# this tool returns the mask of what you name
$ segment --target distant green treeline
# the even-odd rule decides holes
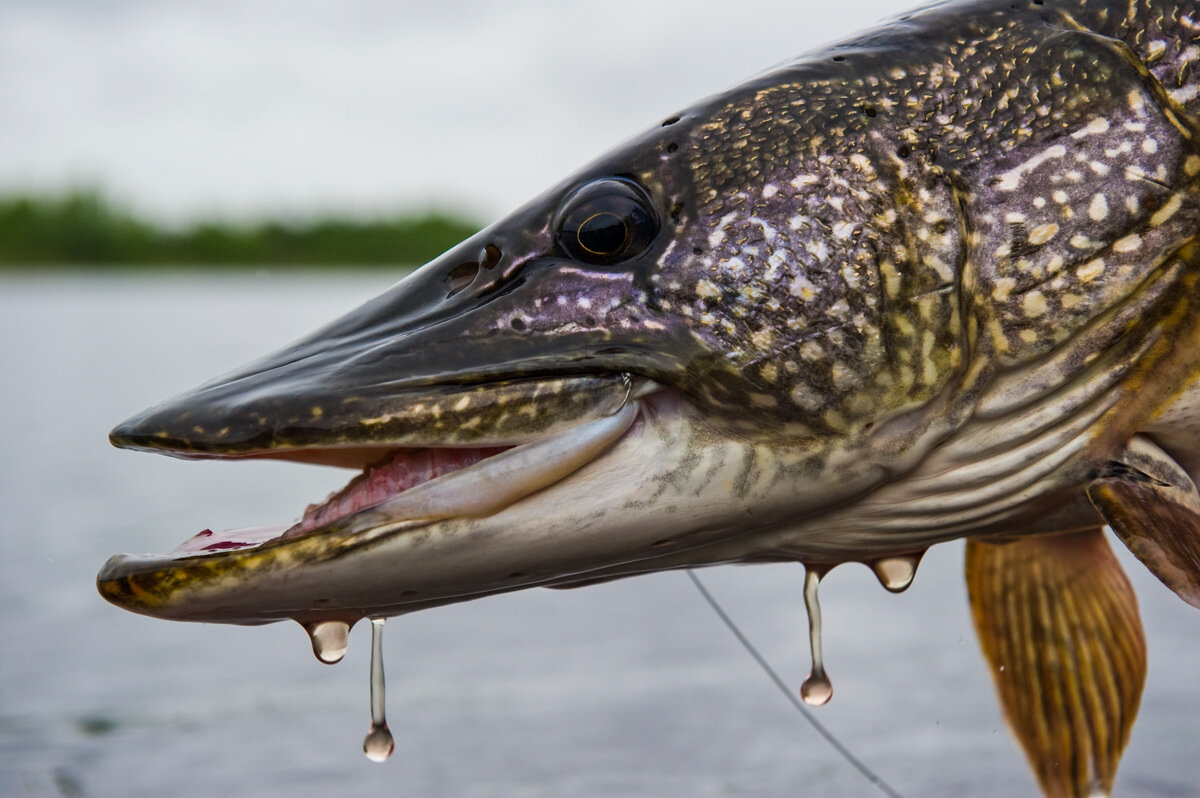
[[[207,221],[173,231],[112,206],[98,191],[78,191],[59,197],[0,196],[0,265],[60,264],[65,265],[233,264],[422,264],[480,229],[465,219],[434,213],[383,219],[324,218],[300,223],[268,221],[245,225]]]

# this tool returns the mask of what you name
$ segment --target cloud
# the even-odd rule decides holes
[[[574,2],[315,2],[202,3],[98,2],[10,2],[0,14],[0,188],[62,187],[82,181],[100,185],[141,210],[169,220],[208,214],[310,213],[333,209],[365,212],[431,204],[464,207],[488,219],[514,207],[619,141],[696,100],[823,42],[843,37],[868,20],[891,12],[883,0],[855,0],[856,15],[818,5],[747,0],[736,5],[708,0],[683,5],[617,0],[602,4]]]

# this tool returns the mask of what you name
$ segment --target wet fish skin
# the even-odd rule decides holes
[[[719,562],[797,560],[821,566],[915,554],[940,541],[970,536],[984,650],[1011,651],[1003,585],[1033,593],[1045,580],[1000,578],[1055,551],[1100,552],[1094,533],[1122,501],[1178,502],[1187,510],[1122,512],[1125,538],[1154,542],[1156,518],[1195,518],[1193,473],[1168,467],[1150,469],[1177,479],[1169,488],[1143,486],[1134,458],[1200,463],[1200,441],[1160,435],[1162,418],[1200,418],[1199,126],[1200,10],[1194,3],[986,2],[941,4],[766,73],[669,118],[414,274],[384,295],[286,350],[151,410],[113,430],[115,444],[188,456],[325,456],[352,447],[516,444],[637,405],[640,420],[606,454],[541,491],[486,518],[386,519],[243,552],[149,561],[113,560],[100,575],[102,593],[125,607],[165,617],[248,623],[288,617],[309,621],[401,613],[533,585],[561,586]],[[561,231],[580,193],[600,184],[641,192],[655,232],[630,257],[607,262],[577,257]],[[1133,652],[1142,633],[1135,617],[1119,631],[1078,618],[1042,632],[1030,662],[1078,643],[1103,652],[1118,637]],[[1096,751],[1119,758],[1145,674],[1132,655],[1119,704],[1132,707]],[[1185,533],[1166,554],[1149,556],[1176,589],[1193,595],[1198,575],[1175,565],[1192,550]],[[1086,536],[1068,545],[1033,545],[997,558],[975,543],[1070,532]],[[1085,606],[1128,606],[1129,599],[1097,586]],[[1088,787],[1091,770],[1083,766],[1063,782]],[[1072,569],[1058,569],[1064,595],[1076,585]],[[1095,770],[1111,781],[1116,759]],[[1021,696],[1027,682],[1000,691]]]
[[[667,119],[425,267],[376,299],[285,350],[141,414],[112,431],[115,444],[185,456],[339,456],[356,447],[519,443],[613,411],[626,397],[619,373],[678,392],[686,422],[658,440],[655,483],[690,487],[706,504],[660,537],[690,544],[609,555],[582,569],[594,577],[731,560],[794,559],[829,562],[907,554],[954,537],[1003,531],[1019,521],[1030,533],[1085,526],[1096,519],[1084,493],[1091,476],[1195,378],[1196,362],[1181,354],[1169,369],[1155,366],[1154,341],[1188,336],[1195,311],[1187,302],[1196,274],[1187,248],[1198,220],[1194,19],[1187,7],[1168,3],[1121,4],[976,2],[941,5],[783,66]],[[606,181],[628,181],[644,194],[658,229],[643,251],[617,263],[585,263],[564,250],[559,227],[577,192]],[[661,510],[639,500],[607,511],[606,531]],[[755,514],[754,527],[721,542],[706,535]],[[453,600],[492,592],[463,584]],[[569,509],[573,486],[566,480],[557,507]],[[189,582],[172,571],[170,590]]]

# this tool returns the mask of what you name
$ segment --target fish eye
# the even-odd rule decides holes
[[[619,178],[607,178],[591,182],[578,189],[564,203],[558,215],[558,241],[563,250],[575,259],[594,265],[611,265],[632,259],[647,249],[660,229],[657,215],[645,191],[633,181]]]

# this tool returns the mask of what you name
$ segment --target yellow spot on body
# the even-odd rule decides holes
[[[1134,233],[1122,238],[1113,243],[1113,249],[1115,252],[1124,253],[1135,251],[1141,246],[1141,239],[1138,234]]]
[[[1070,310],[1079,304],[1082,300],[1081,296],[1074,294],[1064,294],[1061,298],[1060,302],[1064,310]]]
[[[851,386],[853,373],[840,362],[835,362],[831,368],[831,378],[835,387],[840,390],[844,390]]]
[[[778,377],[778,369],[776,365],[772,363],[765,363],[760,369],[760,374],[765,381],[769,383],[774,383]]]
[[[789,286],[789,292],[793,295],[807,301],[812,299],[816,294],[816,286],[803,275],[797,275],[791,282]]]
[[[892,261],[885,260],[880,263],[880,271],[883,277],[885,285],[885,289],[889,297],[896,298],[899,294],[901,286],[901,277]]]
[[[922,339],[922,377],[926,385],[931,385],[935,383],[937,376],[936,366],[932,357],[932,353],[935,345],[935,338],[932,331],[926,330]]]
[[[820,401],[819,397],[815,395],[810,387],[803,384],[799,384],[794,387],[790,393],[790,398],[793,403],[798,406],[810,410],[815,410],[820,405]]]
[[[1182,202],[1182,196],[1178,193],[1172,195],[1170,200],[1154,213],[1149,222],[1152,227],[1156,227],[1162,225],[1168,220],[1180,209]]]
[[[1028,318],[1035,318],[1044,314],[1047,309],[1047,302],[1043,293],[1039,291],[1034,291],[1025,295],[1022,302],[1022,308],[1024,315]]]
[[[323,416],[323,408],[319,406],[313,406],[311,409],[311,415],[315,418],[319,418]]]
[[[1093,119],[1083,128],[1072,133],[1072,138],[1077,139],[1081,139],[1090,135],[1103,134],[1109,130],[1110,124],[1108,120],[1101,117]]]
[[[1053,238],[1059,230],[1059,226],[1055,223],[1048,223],[1036,227],[1031,230],[1028,237],[1029,243],[1036,245],[1040,245],[1044,244]]]
[[[454,406],[454,410],[460,412],[464,410],[470,406],[471,401],[469,396],[463,396]]]
[[[1019,336],[1024,343],[1031,344],[1037,341],[1038,335],[1034,329],[1022,329]]]
[[[1200,173],[1200,157],[1193,155],[1189,155],[1184,162],[1184,171],[1189,176],[1195,176]]]
[[[997,301],[1006,301],[1017,283],[1014,279],[1005,277],[997,279],[993,288],[992,295],[993,299]]]
[[[1094,221],[1102,221],[1108,216],[1109,210],[1106,197],[1102,194],[1097,193],[1093,196],[1089,205],[1088,212],[1089,217]]]
[[[708,299],[717,299],[721,298],[721,292],[715,284],[705,278],[698,282],[696,289],[698,295],[703,298]]]
[[[1087,283],[1097,278],[1104,272],[1105,264],[1103,259],[1097,258],[1082,265],[1076,271],[1076,275],[1080,281]]]

